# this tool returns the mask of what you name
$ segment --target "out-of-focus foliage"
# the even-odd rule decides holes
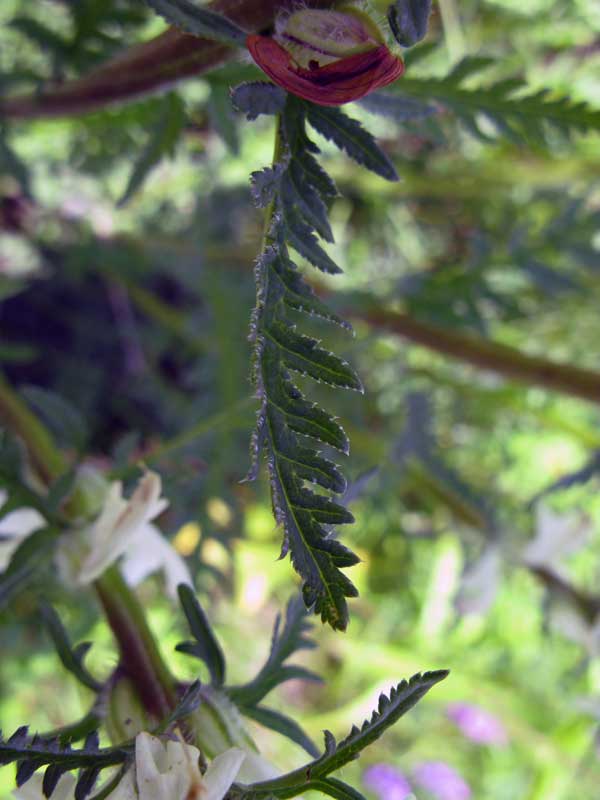
[[[427,40],[407,57],[406,80],[350,109],[378,138],[402,179],[392,185],[354,165],[319,138],[340,194],[331,204],[332,258],[345,269],[335,280],[305,271],[333,311],[354,323],[355,340],[311,317],[309,330],[356,367],[367,392],[332,398],[351,443],[345,500],[358,522],[343,538],[363,560],[348,573],[361,591],[344,637],[318,630],[320,649],[298,655],[300,664],[326,677],[326,686],[293,680],[277,690],[276,710],[297,718],[313,739],[325,727],[345,736],[349,724],[368,715],[380,690],[427,665],[451,668],[452,676],[361,761],[344,768],[344,781],[358,781],[365,767],[386,761],[410,778],[420,799],[417,777],[424,762],[446,760],[483,800],[597,798],[599,701],[600,406],[538,384],[510,382],[494,362],[482,370],[468,356],[452,360],[434,345],[449,329],[506,345],[530,355],[600,373],[600,135],[600,44],[595,1],[441,0],[435,7]],[[0,364],[8,380],[19,388],[74,459],[91,459],[129,481],[140,458],[162,474],[170,504],[162,523],[189,564],[228,655],[229,683],[240,684],[268,657],[268,622],[290,595],[290,568],[275,560],[280,541],[269,507],[267,480],[243,485],[255,405],[249,380],[248,320],[254,301],[252,266],[261,245],[262,218],[251,202],[249,175],[272,161],[273,119],[263,116],[251,125],[228,104],[228,87],[260,76],[240,59],[162,95],[78,117],[30,121],[0,120]],[[0,5],[0,92],[35,92],[54,81],[74,78],[161,28],[149,10],[136,0],[4,1]],[[35,593],[25,590],[10,611],[0,611],[0,720],[9,732],[25,717],[42,731],[68,724],[89,710],[40,627]],[[65,615],[74,640],[95,639],[85,663],[101,676],[111,672],[110,633],[95,620],[91,600],[68,597],[47,572],[46,594]],[[151,580],[142,595],[168,655],[184,635],[181,622]],[[386,307],[431,326],[433,343],[426,346],[378,327],[376,309]],[[483,742],[458,724],[457,703],[480,707],[500,721],[504,736]],[[258,739],[283,768],[305,763],[301,750],[280,750],[256,728]],[[207,679],[203,666],[179,652],[172,657],[182,674]],[[332,408],[330,388],[310,387],[319,404]],[[12,785],[13,772],[0,770],[0,794]]]

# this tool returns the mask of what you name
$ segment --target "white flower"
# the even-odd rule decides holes
[[[113,792],[108,796],[107,800],[222,800],[239,773],[246,754],[241,748],[231,748],[219,755],[211,761],[205,774],[201,775],[199,767],[200,751],[194,746],[171,740],[164,743],[159,739],[143,731],[136,737],[135,762]],[[12,793],[18,800],[45,800],[42,790],[42,773],[36,773],[27,783]],[[73,800],[76,781],[72,774],[67,773],[60,778],[51,800]]]
[[[34,508],[19,508],[0,519],[0,572],[4,571],[9,564],[13,554],[25,538],[46,525],[44,519]],[[0,510],[7,501],[7,494],[0,489]]]
[[[168,506],[168,501],[161,496],[161,476],[147,470],[129,500],[123,497],[122,482],[113,482],[108,486],[103,504],[98,516],[91,524],[77,531],[73,530],[62,538],[57,554],[60,569],[66,581],[77,586],[87,585],[95,580],[109,567],[122,557],[125,577],[130,584],[135,585],[152,573],[160,569],[164,571],[169,595],[176,598],[176,588],[179,583],[192,584],[189,572],[183,560],[165,539],[157,527],[150,522]]]
[[[199,760],[200,752],[196,747],[177,741],[167,741],[166,746],[157,738],[147,733],[140,733],[136,738],[135,773],[134,785],[137,792],[134,796],[142,800],[190,800],[194,798],[205,800],[222,800],[236,777],[245,758],[245,752],[240,748],[230,748],[212,760],[203,777],[199,771]]]

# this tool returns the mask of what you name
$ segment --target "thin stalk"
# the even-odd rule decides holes
[[[170,714],[176,703],[175,682],[161,655],[154,637],[150,629],[143,609],[136,595],[130,590],[117,567],[111,566],[95,583],[95,587],[109,624],[118,644],[121,658],[120,663],[128,677],[132,679],[145,708],[151,713],[160,718]]]
[[[32,466],[39,477],[45,484],[50,484],[66,471],[67,465],[61,454],[57,450],[49,432],[0,374],[0,421],[4,427],[12,432],[22,440],[27,450]]]
[[[484,340],[470,334],[439,327],[416,319],[404,313],[374,308],[365,313],[350,313],[350,315],[364,319],[372,328],[386,330],[434,351],[465,362],[482,369],[490,370],[528,385],[537,385],[546,389],[556,391],[598,404],[600,400],[600,373],[574,366],[529,355],[509,346]]]

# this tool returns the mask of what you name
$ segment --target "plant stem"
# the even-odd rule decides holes
[[[372,309],[364,314],[359,312],[349,314],[361,318],[374,328],[385,330],[397,334],[434,351],[530,385],[537,385],[550,390],[554,390],[600,404],[600,373],[528,355],[513,347],[483,340],[472,335],[435,326],[416,319],[407,314],[379,309]]]
[[[156,642],[147,622],[143,609],[136,595],[129,589],[117,567],[111,566],[94,584],[109,624],[118,643],[121,657],[121,665],[128,676],[133,682],[146,709],[159,718],[166,717],[174,707],[176,702],[175,682],[162,658]]]
[[[67,470],[67,465],[61,454],[56,449],[48,431],[0,374],[0,421],[6,428],[14,433],[24,442],[32,465],[35,471],[45,484],[50,484]]]

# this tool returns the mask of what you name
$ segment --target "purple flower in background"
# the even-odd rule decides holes
[[[438,800],[469,800],[471,793],[470,787],[454,769],[444,762],[431,761],[422,763],[416,767],[413,774],[416,783],[432,795]]]
[[[398,770],[391,765],[383,764],[375,764],[364,771],[363,776],[363,782],[366,787],[376,793],[381,800],[405,800],[411,793],[411,787],[404,775]]]
[[[505,727],[499,719],[481,707],[465,703],[455,703],[447,706],[447,715],[459,728],[465,737],[480,744],[503,746],[507,743],[508,737]]]

